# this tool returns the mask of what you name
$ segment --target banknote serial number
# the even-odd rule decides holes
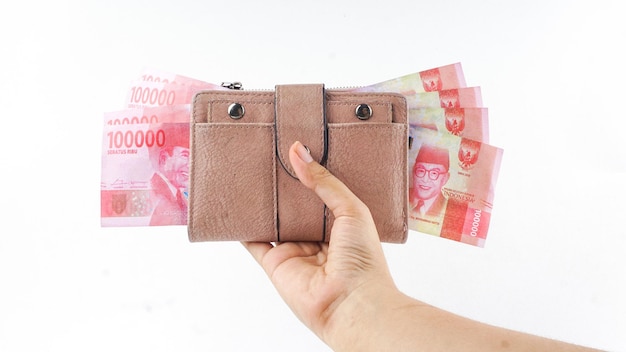
[[[145,131],[141,130],[131,131],[133,130],[121,131],[114,131],[107,133],[109,149],[116,148],[116,149],[125,148],[130,148],[155,147],[161,147],[165,145],[165,132],[161,129],[156,131],[150,130]]]

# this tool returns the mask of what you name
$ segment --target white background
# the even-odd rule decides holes
[[[468,85],[482,87],[484,104],[490,108],[491,143],[505,149],[487,247],[482,249],[412,232],[407,244],[383,246],[398,286],[409,295],[471,318],[505,327],[613,351],[626,351],[626,255],[625,206],[626,152],[624,146],[624,40],[626,29],[619,1],[365,1],[143,1],[116,0],[100,1],[4,2],[0,7],[0,278],[0,351],[324,351],[329,349],[302,325],[282,302],[259,267],[239,243],[188,243],[185,227],[143,228],[99,228],[100,155],[103,112],[122,109],[129,83],[146,65],[212,82],[242,80],[247,88],[271,88],[278,83],[324,83],[328,86],[364,85],[455,62],[462,63]]]

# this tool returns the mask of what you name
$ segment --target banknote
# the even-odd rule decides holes
[[[408,115],[410,129],[421,127],[428,128],[485,143],[489,143],[489,135],[488,112],[488,108],[440,108],[425,108],[409,109]]]
[[[407,96],[422,92],[428,92],[452,89],[466,87],[465,79],[460,62],[459,63],[443,66],[410,74],[364,87],[355,88],[354,91],[369,92],[396,92]]]
[[[102,152],[101,201],[101,226],[142,226],[187,225],[187,208],[189,168],[189,121],[191,100],[197,92],[207,89],[225,89],[220,86],[191,78],[152,69],[145,69],[138,80],[132,82],[126,101],[127,109],[105,113]]]
[[[105,114],[102,148],[101,203],[101,226],[136,226],[183,225],[187,224],[187,209],[189,166],[189,122],[172,122],[180,120],[181,108],[155,114],[158,120],[153,123],[133,123],[136,110],[125,110],[121,112]]]
[[[169,84],[169,83],[187,85],[193,86],[196,85],[209,85],[209,83],[193,78],[181,75],[150,67],[145,67],[142,71],[138,79],[140,81],[149,81],[153,82]]]
[[[139,80],[131,83],[130,89],[127,94],[126,103],[126,107],[131,108],[154,107],[191,104],[193,96],[200,91],[208,89],[227,89],[215,84],[206,83],[190,85],[184,84],[158,82],[145,80]]]
[[[190,114],[190,104],[182,104],[180,105],[176,105],[157,107],[148,107],[132,108],[116,111],[104,113],[104,121],[105,125],[118,125],[141,124],[178,123],[188,123]]]
[[[407,106],[410,108],[437,107],[451,108],[468,107],[482,107],[482,96],[480,87],[465,87],[438,91],[417,93],[405,96],[407,101]]]
[[[424,128],[417,128],[411,131],[414,142],[409,151],[409,229],[477,246],[484,247],[493,206],[494,192],[502,156],[502,149],[469,139]]]

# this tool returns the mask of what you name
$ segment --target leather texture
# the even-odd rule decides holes
[[[312,157],[345,183],[369,208],[383,242],[404,243],[407,237],[408,189],[407,155],[408,133],[406,100],[403,96],[393,93],[359,93],[337,90],[327,90],[320,84],[305,85],[278,85],[275,91],[206,91],[196,94],[193,103],[191,121],[191,141],[190,188],[188,228],[190,241],[329,241],[334,217],[317,196],[298,181],[289,162],[288,153],[289,148],[297,139],[310,149]],[[232,103],[240,103],[245,109],[244,117],[232,120],[227,111]],[[356,117],[355,110],[359,104],[368,104],[373,115],[365,121]]]

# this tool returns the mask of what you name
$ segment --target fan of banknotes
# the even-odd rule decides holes
[[[488,110],[482,106],[481,87],[467,87],[460,62],[411,74],[364,87],[349,89],[364,92],[398,92],[406,97],[409,110],[410,137],[409,152],[409,228],[419,232],[481,247],[485,244],[493,205],[494,191],[503,151],[499,148],[489,145]],[[191,78],[147,68],[130,86],[124,109],[104,114],[101,190],[101,226],[143,226],[186,225],[189,170],[189,117],[192,98],[198,91],[210,89],[241,89],[240,83],[224,83],[217,85]]]

